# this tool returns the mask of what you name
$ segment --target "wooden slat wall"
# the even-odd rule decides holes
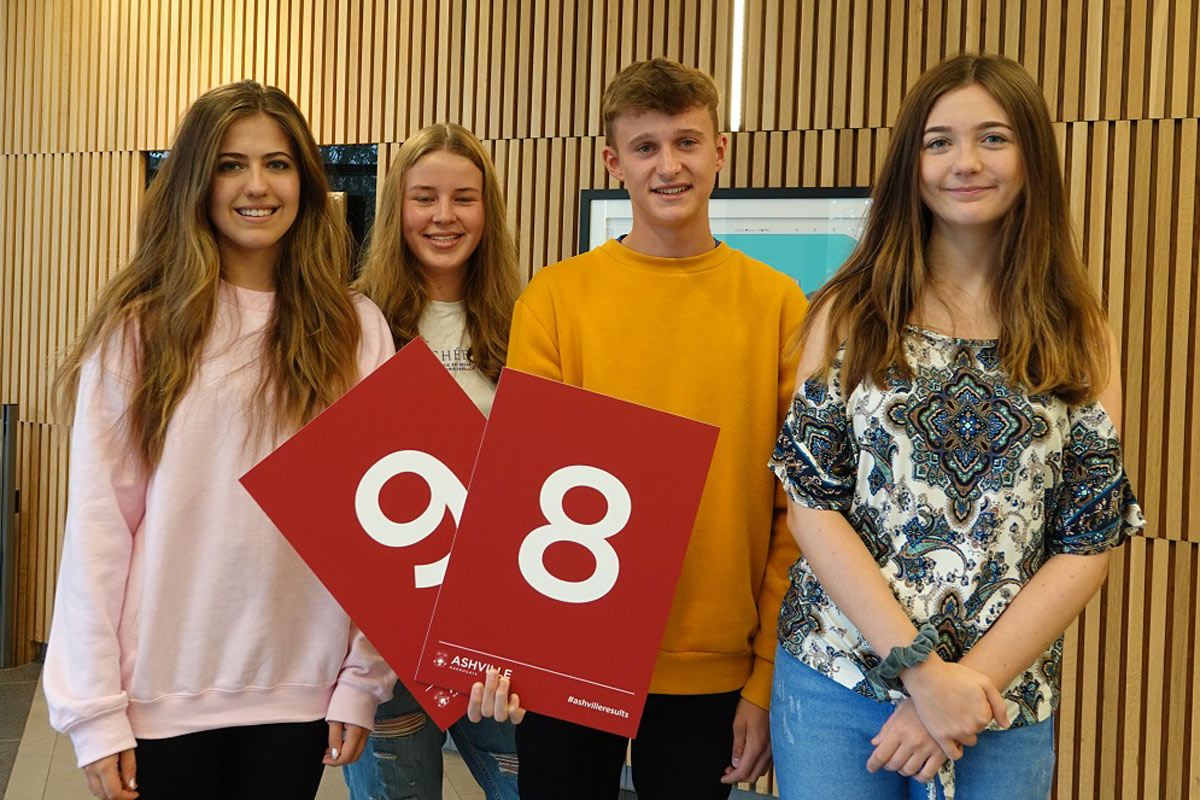
[[[614,186],[600,164],[599,95],[605,81],[629,61],[661,53],[714,74],[725,99],[732,85],[732,0],[48,0],[0,4],[0,346],[0,401],[20,403],[20,657],[27,660],[47,634],[65,506],[68,430],[49,415],[49,365],[76,329],[100,284],[128,256],[141,192],[144,150],[167,148],[175,123],[194,97],[215,85],[248,76],[281,87],[297,100],[321,143],[379,143],[381,178],[404,137],[432,121],[461,121],[484,139],[504,183],[527,272],[574,253],[578,190]],[[1200,109],[1200,0],[747,0],[742,115],[720,186],[868,186],[880,164],[900,98],[924,68],[963,49],[1001,52],[1022,62],[1041,83],[1054,118],[1080,244],[1122,347],[1127,461],[1151,527],[1114,560],[1109,582],[1067,636],[1056,795],[1061,798],[1200,798],[1200,673],[1194,655],[1200,628],[1200,382],[1200,216],[1197,144]]]

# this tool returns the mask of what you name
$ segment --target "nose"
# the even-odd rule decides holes
[[[455,212],[452,198],[446,197],[438,200],[434,208],[433,221],[438,224],[446,224],[455,221]]]
[[[680,165],[677,155],[672,147],[667,146],[662,148],[660,152],[659,169],[660,173],[664,176],[672,176],[678,173]]]
[[[258,197],[267,193],[268,189],[265,170],[259,165],[251,165],[247,171],[247,178],[244,190],[247,196]]]
[[[977,172],[981,169],[981,163],[977,146],[972,142],[965,142],[957,151],[954,167],[956,172],[962,174],[971,174]]]

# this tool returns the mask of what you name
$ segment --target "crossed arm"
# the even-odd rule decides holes
[[[873,771],[881,766],[930,779],[945,758],[957,759],[993,718],[1002,728],[1010,724],[999,689],[1007,686],[1065,630],[1103,583],[1108,571],[1107,552],[1093,555],[1056,554],[1043,565],[984,636],[956,663],[943,662],[934,652],[926,662],[901,674],[901,680],[913,699],[904,702],[872,742],[878,746],[867,765]],[[793,504],[789,507],[789,524],[815,575],[840,610],[848,617],[876,652],[887,653],[893,646],[908,646],[918,633],[865,547],[841,512],[809,509]]]

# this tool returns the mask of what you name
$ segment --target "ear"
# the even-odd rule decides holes
[[[620,164],[619,156],[616,149],[611,146],[607,145],[602,149],[601,156],[606,169],[612,177],[622,182],[625,180],[623,170]]]
[[[728,138],[727,134],[722,133],[717,136],[716,145],[716,169],[719,173],[723,168],[726,162],[728,143]]]

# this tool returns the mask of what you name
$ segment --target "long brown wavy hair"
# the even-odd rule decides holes
[[[483,177],[484,229],[478,245],[468,259],[463,287],[467,329],[471,342],[469,356],[476,368],[495,381],[505,363],[512,312],[520,287],[515,239],[508,227],[505,201],[494,167],[481,142],[467,129],[455,123],[433,124],[413,134],[402,144],[386,176],[375,221],[370,233],[361,274],[354,286],[380,307],[389,325],[398,349],[418,336],[418,323],[429,302],[426,281],[418,261],[404,239],[402,220],[404,191],[409,170],[426,154],[443,150],[465,157],[479,169]]]
[[[1017,62],[999,56],[961,55],[945,61],[925,72],[904,99],[873,194],[863,238],[848,260],[814,297],[809,315],[793,339],[794,348],[802,346],[820,309],[828,307],[828,332],[822,373],[827,373],[843,340],[846,346],[842,366],[843,385],[847,393],[868,377],[880,386],[890,370],[911,378],[903,347],[904,328],[928,286],[930,276],[927,252],[932,217],[919,194],[919,163],[925,124],[933,104],[949,90],[976,83],[991,93],[1009,117],[1024,169],[1024,189],[1003,221],[999,242],[999,268],[991,299],[1000,323],[999,351],[1002,365],[1014,382],[1032,393],[1051,393],[1074,405],[1092,399],[1105,386],[1110,368],[1107,323],[1074,245],[1054,134],[1040,87]]]
[[[344,222],[333,210],[318,148],[299,109],[281,90],[245,81],[212,89],[194,102],[180,123],[167,158],[146,192],[140,209],[137,244],[132,258],[104,287],[78,338],[72,343],[53,381],[57,412],[66,420],[72,416],[82,364],[98,347],[105,358],[109,343],[120,342],[123,357],[137,364],[125,419],[131,442],[148,469],[158,464],[170,418],[191,384],[216,313],[221,270],[218,248],[207,208],[221,143],[232,122],[260,113],[274,120],[293,144],[300,177],[300,201],[296,219],[284,238],[275,275],[275,303],[263,342],[261,385],[247,407],[261,433],[273,436],[298,428],[354,385],[361,326],[349,292],[349,236]]]

